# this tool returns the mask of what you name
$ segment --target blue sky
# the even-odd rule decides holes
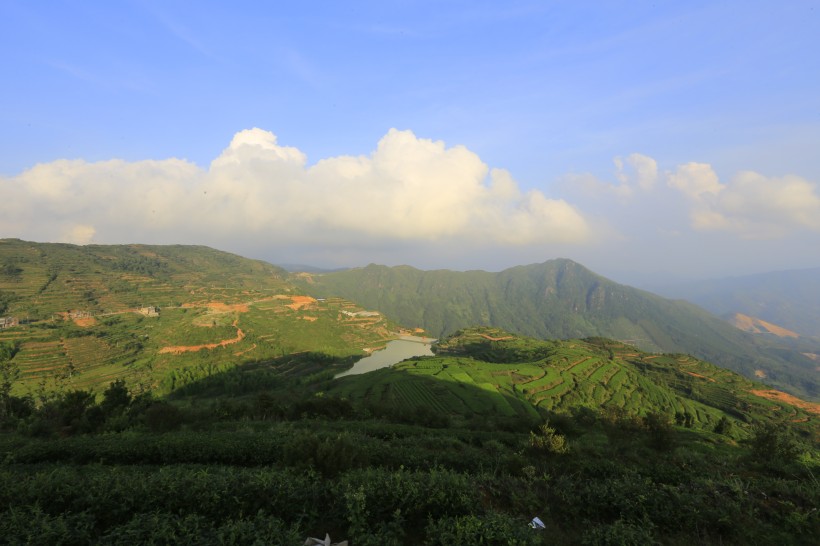
[[[305,262],[328,266],[408,263],[422,268],[497,269],[564,255],[616,279],[635,280],[660,274],[695,278],[820,265],[820,6],[815,2],[422,2],[30,2],[0,1],[0,104],[0,190],[0,236],[85,243],[198,243],[276,262]]]

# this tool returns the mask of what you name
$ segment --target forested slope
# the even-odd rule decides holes
[[[351,299],[366,307],[377,309],[402,324],[424,328],[433,336],[442,336],[471,325],[488,325],[544,339],[601,336],[620,340],[650,351],[688,353],[751,377],[761,370],[768,383],[802,396],[816,398],[820,393],[815,369],[816,363],[796,350],[750,336],[693,304],[671,300],[611,281],[570,260],[553,260],[540,264],[516,267],[496,273],[477,271],[458,272],[445,270],[423,271],[406,266],[392,267],[373,265],[357,269],[318,275],[302,275],[292,278],[306,291],[315,295],[336,295]]]

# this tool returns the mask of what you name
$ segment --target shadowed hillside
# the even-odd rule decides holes
[[[799,400],[687,355],[649,354],[622,343],[602,338],[543,341],[510,334],[498,329],[473,327],[437,343],[436,356],[413,358],[387,369],[338,380],[332,387],[333,392],[355,401],[388,404],[399,413],[410,413],[426,406],[446,415],[477,415],[497,419],[528,419],[557,412],[569,413],[584,408],[627,415],[659,414],[678,425],[712,431],[722,421],[733,423],[739,435],[746,435],[754,422],[787,419],[816,431],[820,416],[820,405]]]
[[[132,393],[113,383],[99,403],[82,391],[64,393],[25,415],[1,415],[7,431],[0,435],[0,523],[5,541],[15,544],[303,544],[306,536],[329,536],[355,544],[419,545],[488,544],[534,546],[553,544],[815,544],[820,517],[818,509],[817,407],[763,397],[749,380],[683,355],[650,355],[610,340],[539,341],[491,329],[470,329],[440,343],[438,356],[413,359],[391,369],[335,380],[329,377],[346,363],[319,353],[280,358],[263,365],[244,365],[193,382],[164,400]],[[536,514],[546,528],[537,530],[527,525]]]
[[[488,325],[544,339],[555,338],[563,339],[599,336],[617,339],[645,350],[690,354],[736,371],[750,378],[762,369],[768,383],[799,395],[815,398],[820,394],[814,362],[799,351],[758,339],[737,329],[693,304],[665,299],[650,293],[612,282],[569,260],[553,260],[540,264],[516,267],[497,273],[479,271],[457,272],[445,270],[421,271],[408,266],[392,267],[373,265],[363,268],[319,275],[301,275],[293,279],[306,291],[315,295],[338,295],[379,310],[404,325],[422,327],[434,336],[443,336],[472,325]]]
[[[44,393],[77,388],[100,390],[116,379],[125,379],[132,388],[165,392],[242,363],[264,361],[304,352],[318,351],[338,357],[361,357],[365,348],[377,347],[392,337],[396,327],[380,315],[361,317],[355,313],[362,310],[351,302],[337,298],[320,301],[302,294],[286,281],[286,272],[272,265],[204,247],[125,245],[110,246],[31,243],[17,240],[1,240],[0,245],[0,301],[2,305],[0,317],[12,319],[10,327],[0,329],[0,345],[15,376],[15,393]]]

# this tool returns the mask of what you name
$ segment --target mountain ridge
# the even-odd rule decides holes
[[[408,327],[421,327],[437,338],[473,325],[495,326],[520,334],[545,339],[562,339],[601,336],[623,341],[653,352],[689,353],[753,378],[756,370],[765,370],[768,383],[790,392],[814,398],[820,393],[813,362],[799,351],[764,340],[756,339],[692,303],[667,299],[649,292],[615,283],[569,259],[558,259],[536,264],[517,266],[495,273],[480,271],[455,272],[447,270],[422,271],[408,266],[391,268],[374,264],[341,272],[303,277],[293,281],[312,295],[339,295],[380,311]]]
[[[224,347],[223,342],[237,339],[248,319],[262,329],[268,320],[262,300],[278,294],[287,299],[304,292],[320,298],[337,297],[382,314],[404,327],[421,327],[436,338],[469,326],[497,326],[516,333],[544,339],[564,339],[597,336],[613,338],[652,352],[688,353],[754,378],[763,376],[770,385],[808,399],[817,399],[816,362],[809,355],[819,352],[801,341],[791,346],[758,339],[735,328],[694,305],[670,300],[613,282],[568,259],[518,266],[496,273],[475,270],[463,272],[444,270],[422,271],[407,265],[393,268],[373,264],[358,269],[322,274],[290,274],[271,264],[204,247],[183,245],[77,245],[0,240],[0,313],[26,321],[43,320],[38,331],[55,361],[71,363],[71,351],[103,352],[107,358],[153,366],[159,357],[165,367],[165,354],[145,354],[167,346]],[[286,320],[292,311],[300,333],[310,324],[341,334],[353,327],[331,313],[342,303],[320,303],[310,313],[297,304],[292,310],[284,300],[267,307],[281,309],[277,320]],[[245,359],[298,347],[277,335],[262,343],[251,333],[230,346]],[[166,337],[153,335],[147,323],[136,321],[135,309],[168,308],[167,318],[158,320],[169,333]],[[94,317],[106,323],[118,322],[114,346],[106,345],[105,323],[93,328],[80,322]],[[230,306],[252,304],[253,313],[235,311],[212,317],[211,302]],[[79,331],[66,331],[52,341],[55,316],[74,320]],[[37,345],[32,340],[18,358],[35,358]],[[85,337],[86,343],[65,342],[65,336]],[[383,328],[370,337],[384,339],[387,334]],[[12,339],[20,333],[9,331],[2,337]],[[341,340],[329,341],[330,346],[340,348]],[[186,316],[184,305],[196,306]],[[369,346],[363,339],[356,349]]]

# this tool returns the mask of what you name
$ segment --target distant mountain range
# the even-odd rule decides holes
[[[730,319],[738,313],[753,317],[792,331],[802,336],[820,337],[820,268],[800,270],[793,270],[713,280],[659,286],[653,290],[667,297],[686,299],[720,316]]]
[[[690,354],[805,398],[817,399],[820,394],[817,377],[820,342],[804,337],[794,339],[744,332],[693,304],[669,299],[610,281],[567,259],[491,272],[422,271],[411,267],[371,266],[329,273],[292,273],[266,263],[200,246],[88,245],[47,244],[5,239],[0,240],[0,318],[10,317],[26,327],[0,330],[0,341],[20,347],[16,357],[25,378],[34,381],[36,373],[58,370],[72,381],[91,385],[129,374],[151,381],[177,381],[179,367],[221,367],[245,359],[264,360],[272,356],[316,350],[337,355],[355,355],[389,337],[390,324],[422,328],[437,338],[467,327],[490,326],[541,339],[575,339],[596,336],[611,338],[653,352]],[[385,318],[351,318],[340,311],[348,306],[380,311]],[[230,342],[230,349],[172,354],[167,347],[221,346]],[[321,300],[300,297],[307,293]]]
[[[514,267],[497,273],[478,271],[457,272],[447,270],[423,271],[407,266],[390,267],[375,265],[333,273],[292,277],[292,281],[314,296],[340,296],[381,312],[405,326],[422,328],[434,336],[444,336],[466,327],[477,325],[494,326],[513,332],[545,339],[564,339],[600,336],[619,340],[648,351],[689,354],[738,372],[748,377],[764,378],[769,384],[815,400],[820,394],[815,361],[804,353],[820,352],[818,345],[804,341],[800,347],[744,332],[690,302],[669,300],[651,293],[615,283],[570,260],[560,259],[538,264]]]
[[[348,268],[325,268],[303,264],[282,263],[276,265],[289,272],[325,273],[336,272],[344,270]]]

